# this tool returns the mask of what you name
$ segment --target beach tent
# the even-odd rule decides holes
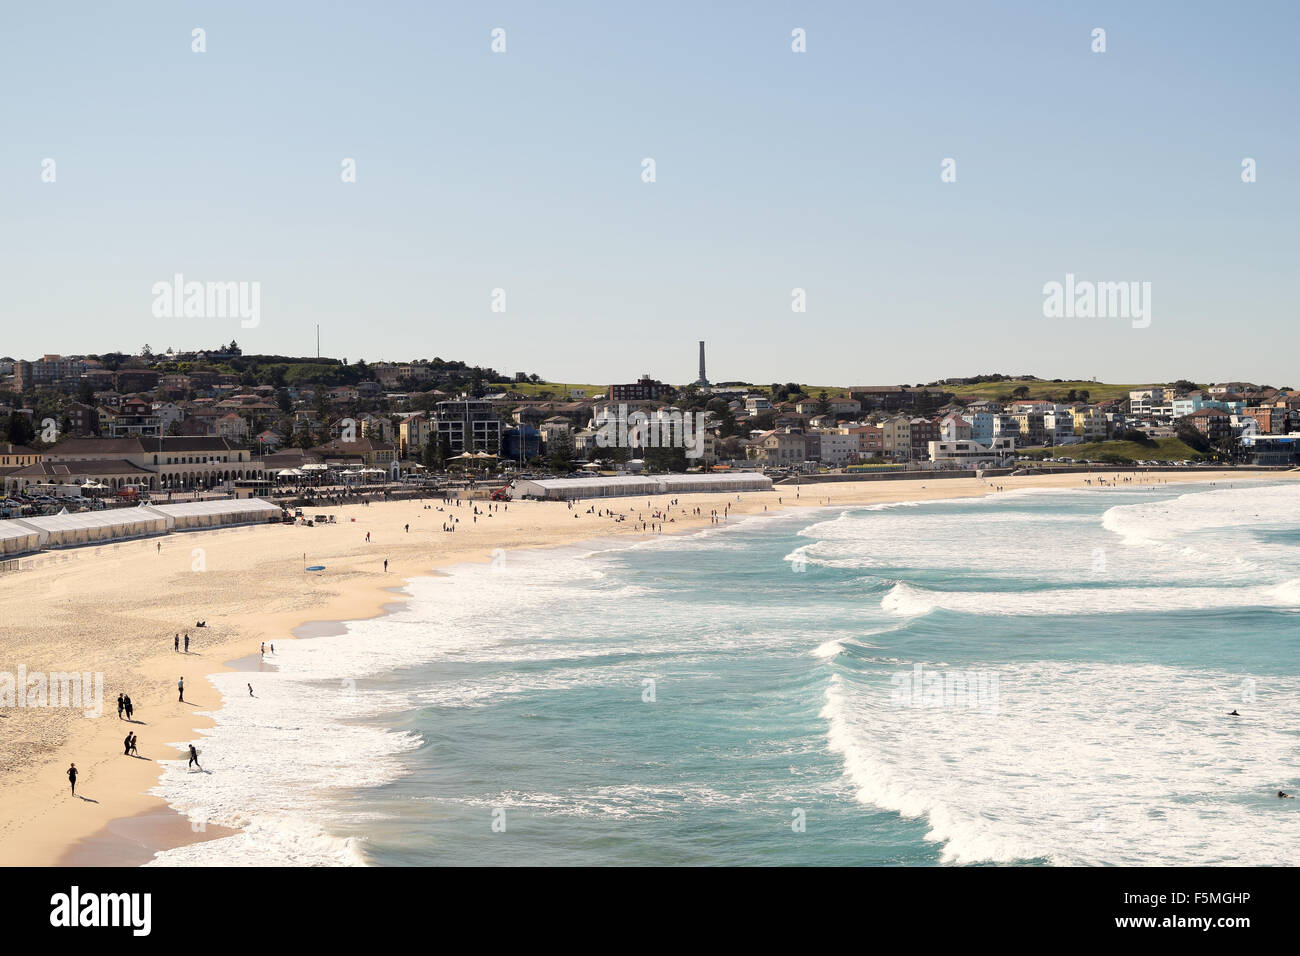
[[[598,497],[666,494],[697,492],[736,493],[747,491],[770,491],[772,487],[771,479],[756,472],[741,472],[723,475],[714,475],[602,476],[595,475],[575,478],[531,480],[521,479],[515,483],[515,493],[520,496],[557,500]]]
[[[0,520],[0,555],[11,556],[39,550],[41,537],[40,532],[11,520]]]
[[[752,491],[772,491],[772,479],[757,472],[734,472],[725,474],[673,474],[659,476],[664,492],[670,494],[699,492],[733,493]]]
[[[282,510],[279,505],[257,498],[250,497],[245,499],[206,501],[153,505],[147,506],[150,510],[161,515],[169,521],[169,528],[177,531],[201,528],[244,524],[277,522],[281,520]]]
[[[637,495],[651,495],[659,493],[659,485],[656,479],[637,476],[594,476],[566,479],[519,479],[514,488],[516,495],[550,500]]]
[[[55,548],[94,543],[103,543],[165,532],[168,528],[168,519],[145,508],[120,508],[102,511],[13,519],[21,525],[38,532],[41,536],[41,547]]]

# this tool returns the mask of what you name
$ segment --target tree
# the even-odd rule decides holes
[[[571,435],[566,431],[560,431],[552,436],[547,444],[547,451],[551,470],[559,472],[566,472],[571,469],[573,456],[573,443]]]
[[[1013,399],[1025,399],[1029,394],[1030,390],[1028,386],[1021,385],[1016,387],[1012,392]]]
[[[1119,436],[1119,440],[1133,442],[1148,447],[1156,447],[1158,443],[1144,432],[1137,429],[1127,429]]]
[[[1177,420],[1175,432],[1177,437],[1196,451],[1202,453],[1209,453],[1211,449],[1211,444],[1203,434],[1190,424],[1186,418]]]
[[[645,460],[647,472],[685,472],[687,465],[685,449],[680,447],[652,447],[645,449]]]
[[[10,414],[7,427],[7,442],[17,445],[30,445],[34,440],[36,436],[35,430],[28,418],[15,410]]]

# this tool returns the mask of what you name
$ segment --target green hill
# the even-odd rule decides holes
[[[1144,387],[1143,385],[1113,384],[1085,381],[1065,381],[1057,382],[1030,379],[995,382],[983,382],[972,385],[945,385],[945,389],[962,396],[973,395],[983,399],[994,400],[1013,395],[1016,388],[1023,386],[1028,389],[1027,399],[1064,401],[1072,389],[1077,395],[1087,391],[1089,403],[1127,398],[1131,389]]]
[[[1156,439],[1154,446],[1132,441],[1109,441],[1041,448],[1018,449],[1018,453],[1045,458],[1071,458],[1077,460],[1096,460],[1125,461],[1152,460],[1159,461],[1207,460],[1211,457],[1198,452],[1179,438]]]

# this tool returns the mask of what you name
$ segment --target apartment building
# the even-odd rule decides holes
[[[439,439],[446,435],[453,454],[484,451],[493,454],[497,454],[501,446],[503,423],[490,402],[472,399],[458,399],[438,402],[436,408],[436,433]]]
[[[912,455],[911,434],[911,419],[904,415],[897,415],[882,421],[880,425],[882,432],[882,449],[885,457],[898,461],[906,461],[911,459]]]

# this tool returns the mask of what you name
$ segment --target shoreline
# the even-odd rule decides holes
[[[472,510],[487,502],[469,501],[439,514],[440,499],[419,499],[337,507],[340,523],[330,527],[250,526],[188,533],[183,543],[211,563],[260,556],[217,595],[202,587],[196,617],[209,622],[209,628],[188,631],[200,649],[181,658],[202,664],[202,682],[186,677],[200,711],[174,706],[176,656],[170,646],[175,616],[146,650],[137,639],[115,671],[104,667],[106,707],[123,683],[136,698],[141,679],[150,690],[139,698],[143,761],[117,761],[111,720],[63,720],[64,735],[0,778],[0,865],[141,866],[158,851],[237,834],[239,830],[211,827],[196,833],[185,816],[148,792],[160,782],[164,760],[178,759],[179,754],[158,755],[168,741],[193,741],[224,704],[209,677],[252,665],[275,667],[258,656],[258,644],[345,632],[348,622],[380,618],[406,603],[400,592],[413,578],[435,575],[450,566],[491,561],[494,551],[541,550],[630,535],[640,540],[657,537],[632,525],[644,498],[586,499],[572,510],[562,502],[511,502],[508,508],[471,523]],[[994,483],[1007,490],[1100,490],[1076,474],[993,479],[951,479],[929,487],[912,480],[825,486],[809,497],[792,487],[735,495],[715,494],[682,495],[676,521],[664,525],[664,535],[713,527],[708,512],[731,504],[736,517],[812,508],[989,496]],[[160,584],[146,573],[155,543],[153,539],[85,550],[75,569],[59,568],[63,578],[91,570],[87,556],[125,567],[106,586],[102,576],[85,592],[75,590],[46,569],[23,573],[27,603],[64,602],[91,618],[123,589]],[[1165,475],[1124,487],[1296,480],[1295,473]],[[359,540],[362,527],[392,539],[389,572],[381,570],[386,554]],[[77,802],[69,798],[62,770],[74,759],[83,772]],[[441,533],[429,524],[445,520],[450,512],[462,518],[455,535]],[[586,508],[613,509],[630,515],[624,523],[586,514]],[[302,578],[301,548],[327,571]],[[32,655],[28,669],[73,666],[57,658],[41,661]],[[0,629],[5,660],[14,660],[10,625]],[[7,613],[24,597],[0,592]],[[702,509],[701,517],[682,517],[681,507]],[[280,601],[270,613],[262,613],[259,601]],[[414,536],[401,527],[424,520]],[[669,496],[657,496],[654,507],[665,507]],[[223,662],[215,668],[202,662],[213,657]],[[285,561],[291,559],[295,574],[286,575]],[[216,604],[209,620],[203,609]],[[166,635],[166,652],[156,649]]]

